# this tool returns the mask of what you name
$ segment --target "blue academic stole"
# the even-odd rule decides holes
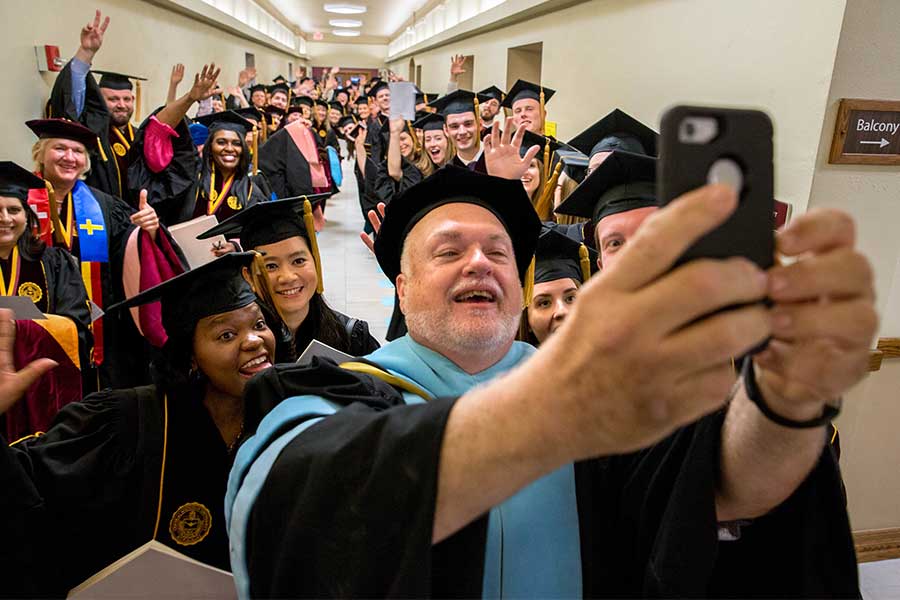
[[[77,181],[72,193],[73,205],[78,232],[80,257],[83,262],[109,262],[107,230],[100,205],[88,186],[81,181]]]

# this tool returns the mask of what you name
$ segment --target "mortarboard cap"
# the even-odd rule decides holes
[[[343,94],[347,95],[349,100],[350,91],[343,87],[339,87],[335,89],[334,94],[334,96],[335,100],[338,94]]]
[[[238,236],[242,247],[251,250],[263,245],[273,244],[294,236],[301,236],[309,241],[310,234],[307,230],[303,219],[304,203],[308,199],[312,205],[325,199],[331,194],[318,194],[258,203],[243,209],[204,232],[198,235],[196,239],[207,239],[221,234],[230,239]]]
[[[424,131],[441,130],[444,128],[445,119],[442,115],[435,113],[426,113],[426,114],[417,119],[411,126],[415,129],[420,129]]]
[[[551,161],[553,156],[561,149],[569,149],[568,145],[553,138],[533,133],[532,131],[526,130],[523,137],[522,143],[520,147],[520,156],[524,156],[530,148],[536,145],[541,148],[536,157],[544,161],[544,153],[545,147],[549,144],[550,149]]]
[[[599,152],[606,151],[619,150],[652,156],[657,156],[657,144],[658,134],[644,124],[617,108],[608,114],[572,139],[569,144],[590,157]]]
[[[505,98],[504,92],[495,86],[491,86],[487,88],[478,92],[479,96],[483,96],[487,99],[495,99],[499,102],[503,102]]]
[[[458,114],[470,112],[475,112],[474,103],[476,97],[476,93],[466,90],[456,90],[430,103],[429,106],[436,109],[441,114],[445,116],[453,114]],[[479,101],[484,100],[480,96]]]
[[[169,336],[193,334],[197,323],[203,318],[224,313],[244,307],[258,300],[242,272],[244,267],[249,267],[254,255],[248,252],[227,254],[208,263],[178,275],[109,308],[107,312],[143,305],[157,300],[161,301],[162,325]]]
[[[612,151],[610,155],[568,196],[556,210],[557,213],[585,217],[597,222],[607,216],[640,208],[658,206],[655,189],[656,158],[622,151]]]
[[[569,177],[579,182],[583,181],[589,166],[589,157],[574,149],[561,149],[557,151],[558,159],[562,162],[564,171]]]
[[[277,92],[282,92],[286,95],[290,95],[289,93],[290,89],[286,83],[277,83],[268,87],[268,91],[270,95],[274,95]]]
[[[262,112],[255,107],[251,106],[246,108],[233,109],[233,112],[238,115],[245,119],[254,121],[258,123],[262,117]]]
[[[584,283],[596,269],[597,259],[597,252],[565,235],[554,230],[544,224],[538,239],[535,255],[534,283],[542,283],[565,278],[569,278],[580,283]]]
[[[338,121],[337,126],[340,130],[344,127],[349,124],[356,124],[357,120],[352,116],[347,115],[343,117]]]
[[[101,88],[105,88],[115,90],[133,90],[132,79],[146,82],[146,78],[108,71],[96,70],[92,70],[93,73],[101,75],[98,85]]]
[[[432,93],[424,92],[417,90],[415,97],[415,103],[418,104],[423,104],[421,103],[429,104],[439,98],[440,94],[436,93]]]
[[[279,74],[279,75],[275,76],[272,81],[276,84],[286,82],[287,80],[285,77]]]
[[[328,108],[328,102],[322,99],[316,99],[313,103],[317,106],[321,106],[327,108]]]
[[[28,190],[33,189],[45,189],[45,181],[12,161],[0,161],[0,196],[9,197],[14,197],[24,201],[27,200]]]
[[[252,96],[252,94],[259,91],[263,92],[267,92],[268,90],[267,86],[263,84],[255,84],[249,88],[250,95]]]
[[[368,102],[369,96],[364,94],[360,94],[355,101],[355,105],[365,104],[369,103]]]
[[[267,105],[265,109],[266,115],[284,117],[286,113],[284,109],[271,105]]]
[[[389,89],[389,85],[385,82],[380,80],[372,86],[367,94],[373,98],[377,95],[377,93],[383,89]]]
[[[292,96],[291,103],[292,106],[307,106],[311,108],[314,103],[313,99],[308,96],[302,96]]]
[[[549,102],[552,97],[555,93],[555,90],[532,83],[519,79],[509,91],[501,105],[511,109],[514,103],[523,99],[529,99],[540,100],[540,94],[542,88],[543,90],[545,103]]]
[[[79,123],[65,119],[57,118],[50,119],[38,119],[27,121],[26,124],[40,139],[53,138],[59,138],[66,139],[82,143],[89,149],[97,148],[98,142],[98,137],[89,129]]]
[[[228,110],[214,113],[195,118],[193,122],[206,126],[211,134],[216,131],[221,130],[226,130],[233,131],[242,136],[248,132],[253,130],[253,123],[244,118],[232,110]]]
[[[468,203],[480,206],[494,214],[507,231],[511,239],[520,278],[523,282],[532,259],[540,227],[540,222],[520,181],[500,178],[448,165],[395,197],[387,207],[384,220],[375,242],[375,254],[380,267],[392,283],[400,272],[400,259],[405,239],[417,223],[430,212],[444,205],[454,203]]]
[[[333,110],[343,111],[343,106],[340,102],[334,101],[327,103],[329,109],[335,109]]]

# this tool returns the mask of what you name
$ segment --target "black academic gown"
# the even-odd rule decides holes
[[[272,467],[251,512],[246,536],[252,597],[480,597],[482,590],[487,519],[483,516],[437,545],[431,544],[442,437],[454,399],[435,399],[423,405],[404,406],[402,396],[384,383],[319,361],[309,368],[281,365],[252,381],[245,392],[248,416],[254,423],[285,397],[318,394],[345,407],[289,442]],[[718,541],[715,505],[715,493],[723,412],[713,413],[659,443],[638,453],[576,463],[575,473],[584,597],[859,597],[854,547],[841,492],[841,479],[833,453],[827,446],[810,476],[789,499],[769,514],[744,526],[740,541]]]
[[[387,117],[383,115],[378,115],[377,119],[372,119],[367,126],[365,143],[369,149],[369,155],[376,164],[380,164],[386,157],[386,148],[384,136],[382,136],[382,130],[387,127],[389,121]]]
[[[397,181],[389,175],[388,171],[387,160],[383,161],[378,167],[375,175],[374,188],[373,190],[378,202],[383,202],[386,204],[390,204],[394,197],[416,184],[422,181],[424,178],[420,170],[413,164],[402,157],[401,162],[402,175],[400,181]]]
[[[203,158],[198,154],[189,132],[187,119],[182,119],[175,129],[177,136],[171,138],[173,157],[165,169],[158,173],[151,170],[144,159],[144,137],[150,118],[141,125],[132,148],[134,159],[129,169],[128,180],[134,194],[145,188],[148,193],[148,203],[155,209],[163,224],[168,226],[191,220],[201,212],[205,214],[206,210],[198,209],[198,205],[207,206],[210,185],[209,168],[203,166]],[[270,199],[270,185],[263,175],[256,176],[241,174],[233,182],[225,201],[214,211],[220,221],[230,216],[241,209]],[[226,200],[232,195],[236,199],[230,203]],[[222,185],[219,179],[217,187]]]
[[[153,387],[102,391],[63,408],[46,434],[9,447],[0,437],[0,481],[4,485],[0,500],[0,562],[3,566],[3,594],[65,597],[66,592],[112,562],[152,539],[204,563],[228,570],[228,548],[222,504],[232,457],[196,391],[163,395]]]
[[[367,355],[380,347],[378,341],[370,334],[368,323],[364,320],[353,318],[329,308],[343,326],[346,334],[346,341],[340,341],[330,340],[326,342],[337,350],[355,357]],[[294,346],[297,355],[301,354],[316,336],[317,323],[308,316],[294,333]]]
[[[259,149],[259,156],[258,165],[260,172],[264,173],[271,189],[278,199],[313,194],[314,190],[308,162],[291,138],[287,130],[282,129],[271,135]]]
[[[82,114],[78,116],[73,98],[71,64],[70,60],[56,77],[48,104],[47,116],[51,118],[63,118],[78,122],[96,134],[103,149],[102,155],[96,143],[87,148],[91,161],[91,169],[86,178],[86,183],[91,186],[116,197],[127,198],[128,190],[123,184],[122,178],[110,140],[110,116],[104,99],[96,82],[89,72],[85,78],[85,100]]]
[[[482,151],[477,159],[467,164],[460,159],[458,155],[454,155],[449,164],[462,168],[468,169],[483,174],[487,174],[487,170],[484,153]]]

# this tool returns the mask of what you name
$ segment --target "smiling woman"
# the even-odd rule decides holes
[[[47,433],[11,446],[0,442],[0,478],[12,484],[6,490],[30,490],[17,497],[17,505],[43,507],[25,514],[5,514],[3,519],[21,519],[23,538],[5,539],[28,555],[30,540],[39,539],[66,560],[54,561],[53,574],[42,572],[42,560],[15,574],[17,579],[3,584],[6,590],[30,590],[40,596],[59,596],[104,566],[152,538],[205,563],[228,570],[228,547],[222,508],[228,470],[244,431],[243,389],[250,377],[272,365],[276,343],[242,271],[253,260],[250,253],[233,254],[169,280],[119,306],[125,308],[160,299],[163,324],[169,337],[155,369],[156,385],[126,390],[107,390],[65,407]]]

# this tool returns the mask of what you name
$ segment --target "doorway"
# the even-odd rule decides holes
[[[510,89],[516,81],[520,79],[534,83],[541,84],[542,62],[542,42],[537,42],[508,49],[506,89]]]

